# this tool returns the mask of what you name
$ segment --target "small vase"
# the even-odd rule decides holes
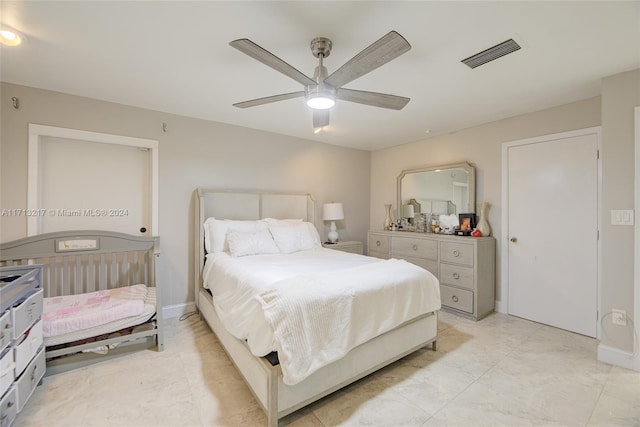
[[[385,220],[384,223],[384,230],[389,230],[391,227],[392,220],[391,217],[391,209],[392,205],[390,204],[385,204],[386,214]]]
[[[490,205],[486,202],[482,202],[480,205],[480,218],[476,227],[482,234],[483,237],[487,237],[491,235],[491,228],[487,218],[488,218],[488,213]]]

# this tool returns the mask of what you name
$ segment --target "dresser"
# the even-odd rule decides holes
[[[362,242],[358,241],[340,241],[332,244],[326,242],[321,245],[326,248],[331,249],[363,255],[363,247]]]
[[[495,304],[495,239],[491,237],[475,237],[406,232],[380,231],[369,231],[368,236],[367,255],[385,259],[391,258],[402,259],[422,267],[434,274],[440,281],[441,300],[443,309],[473,319],[478,320],[493,312]]]
[[[0,427],[10,426],[17,414],[21,411],[45,373],[45,352],[43,344],[42,314],[43,304],[43,292],[41,284],[42,270],[41,264],[13,267],[0,267]]]

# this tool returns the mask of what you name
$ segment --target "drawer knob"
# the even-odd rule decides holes
[[[459,275],[456,271],[454,274],[453,272],[453,278],[457,280],[457,278],[458,280],[460,276]]]
[[[418,250],[418,246],[417,244],[413,244],[412,248],[413,248],[414,251],[417,251]]]
[[[460,254],[458,250],[454,250],[453,252],[453,256],[458,257],[459,257]]]
[[[459,300],[457,296],[453,295],[452,298],[453,302],[456,302],[456,304]]]
[[[380,247],[381,246],[381,242],[379,241],[380,240],[376,241],[376,246]]]

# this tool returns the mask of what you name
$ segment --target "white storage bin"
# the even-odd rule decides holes
[[[42,321],[40,320],[29,330],[28,335],[23,335],[16,343],[14,348],[15,370],[15,378],[19,377],[25,368],[29,363],[33,357],[43,345],[43,330]]]

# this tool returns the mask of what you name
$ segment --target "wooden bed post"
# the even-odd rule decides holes
[[[267,408],[268,426],[270,427],[278,427],[278,370],[274,369],[269,369],[268,392]]]

